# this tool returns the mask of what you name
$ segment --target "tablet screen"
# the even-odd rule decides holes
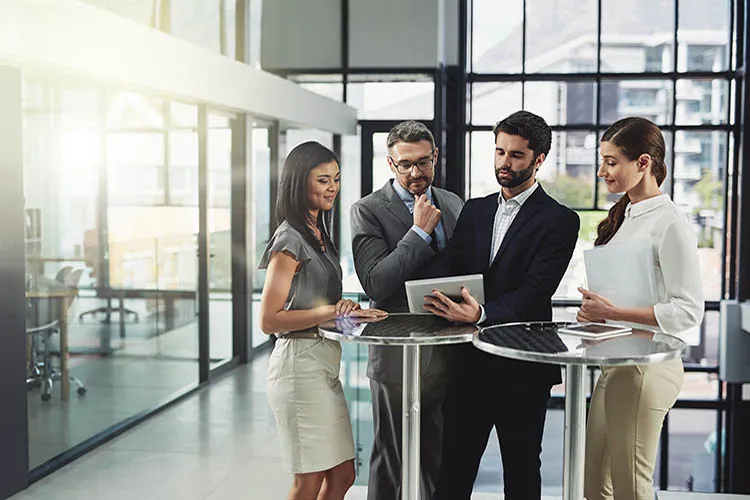
[[[600,335],[609,335],[623,333],[627,333],[631,331],[631,329],[627,327],[593,323],[588,324],[578,324],[570,325],[564,328],[560,329],[560,333],[580,334],[593,336]]]
[[[622,327],[615,327],[599,324],[583,324],[569,327],[566,329],[576,330],[585,333],[598,334],[609,333],[622,330]]]

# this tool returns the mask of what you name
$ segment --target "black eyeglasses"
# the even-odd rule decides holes
[[[415,162],[405,161],[401,162],[397,162],[390,156],[388,156],[389,159],[399,173],[404,174],[411,172],[415,165],[421,172],[425,172],[432,168],[434,164],[434,151],[431,156],[420,159]]]

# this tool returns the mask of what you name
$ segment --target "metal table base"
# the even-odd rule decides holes
[[[421,350],[419,345],[403,345],[403,379],[402,402],[402,500],[419,500],[420,496],[421,476],[420,450],[421,430]]]
[[[402,347],[403,386],[402,395],[402,479],[401,496],[402,500],[420,500],[421,481],[420,446],[421,436],[421,346],[431,346],[470,343],[477,329],[475,325],[456,325],[431,314],[390,313],[388,317],[372,321],[361,321],[343,318],[318,326],[320,336],[333,340],[383,346]]]
[[[474,345],[484,351],[502,357],[523,361],[561,365],[566,366],[566,384],[563,477],[563,500],[582,500],[584,492],[585,427],[586,405],[585,380],[584,375],[588,365],[611,366],[628,366],[642,364],[659,363],[678,358],[687,346],[684,341],[676,337],[658,332],[635,329],[626,335],[605,338],[585,339],[567,332],[567,328],[575,323],[545,321],[541,322],[521,322],[490,326],[482,329],[473,339]]]
[[[566,364],[566,373],[565,417],[564,432],[563,481],[563,500],[583,500],[585,444],[585,416],[586,400],[584,375],[586,370],[586,366],[577,364]]]

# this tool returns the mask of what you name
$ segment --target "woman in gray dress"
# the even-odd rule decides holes
[[[280,179],[276,216],[281,223],[271,239],[260,261],[259,268],[268,269],[261,299],[260,326],[264,333],[278,335],[268,366],[268,399],[276,420],[282,451],[282,459],[294,477],[289,500],[342,500],[354,481],[354,447],[349,413],[339,378],[341,347],[337,342],[319,337],[316,325],[341,317],[377,318],[387,314],[374,309],[362,310],[356,302],[342,299],[342,273],[337,254],[328,232],[333,204],[340,187],[340,172],[337,156],[318,142],[306,142],[294,148],[287,156]]]

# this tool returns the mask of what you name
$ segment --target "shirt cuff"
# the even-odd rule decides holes
[[[412,225],[410,229],[416,233],[429,245],[432,241],[432,237],[427,233],[416,225]]]
[[[477,325],[484,323],[487,319],[486,313],[484,307],[480,305],[480,310],[481,314],[479,319],[476,324],[479,324]]]

